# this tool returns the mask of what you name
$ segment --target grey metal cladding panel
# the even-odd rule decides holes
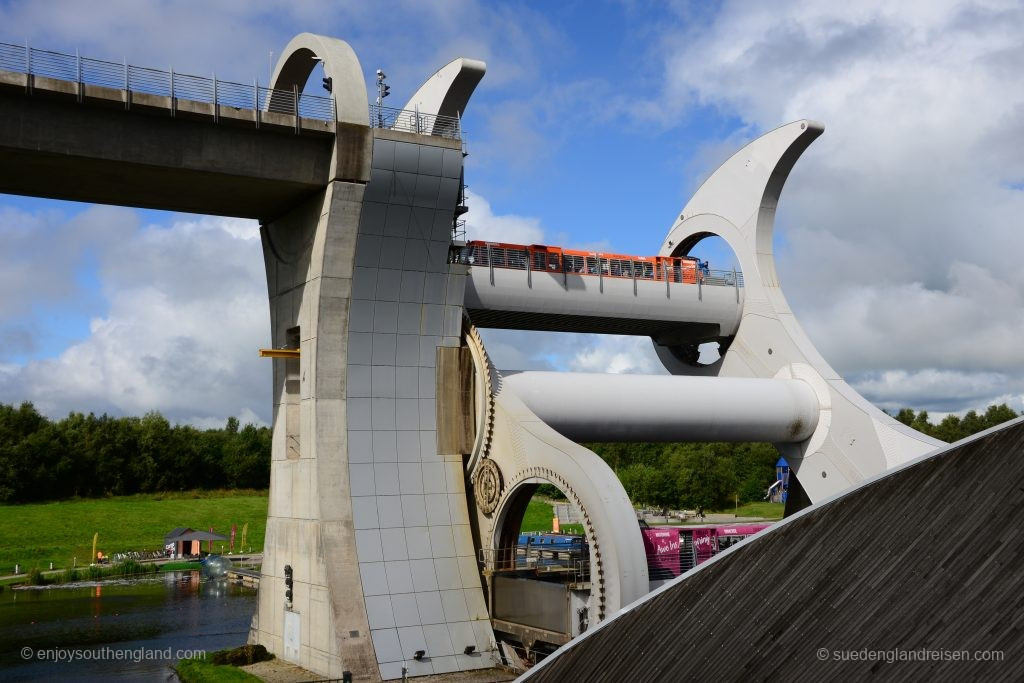
[[[371,367],[368,365],[353,365],[349,364],[347,372],[346,389],[348,398],[366,397],[370,397],[372,389],[371,382]]]
[[[446,305],[444,308],[444,319],[442,335],[447,336],[459,336],[461,332],[462,320],[462,310],[461,306]]]
[[[402,238],[390,237],[380,237],[379,258],[379,264],[381,268],[402,269],[403,265],[406,240]]]
[[[404,256],[403,265],[405,271],[423,271],[427,270],[428,258],[427,243],[420,239],[410,238],[406,244],[406,248]]]
[[[419,164],[420,145],[406,142],[396,141],[395,148],[395,162],[394,169],[397,171],[405,172],[414,174],[418,172]]]
[[[354,270],[352,288],[352,299],[361,299],[372,300],[376,296],[378,271],[376,268],[356,267]]]
[[[450,149],[443,149],[442,166],[441,175],[446,178],[453,178],[458,180],[461,176],[463,157],[461,151]]]
[[[400,366],[418,366],[420,357],[420,341],[417,330],[417,335],[403,334],[397,334],[397,344],[396,363]]]
[[[415,430],[419,428],[419,420],[418,399],[414,397],[398,399],[396,403],[396,427],[400,430]]]
[[[419,407],[420,429],[427,430],[436,425],[436,401],[433,399],[418,399]]]
[[[399,398],[418,398],[419,367],[398,367],[396,370],[396,396]]]
[[[418,171],[419,175],[441,176],[443,167],[443,148],[425,145],[420,147]]]
[[[373,454],[375,462],[393,462],[397,461],[397,439],[394,431],[374,431],[372,434]]]
[[[441,178],[433,176],[424,176],[422,175],[417,178],[415,191],[412,203],[417,207],[434,208],[438,201]]]
[[[415,463],[420,463],[420,444],[418,431],[400,431],[397,432],[396,446],[397,448],[397,458],[400,462]],[[421,557],[429,557],[429,548],[422,554],[417,555]],[[411,534],[416,533],[411,530],[407,532],[407,540],[411,539]],[[426,529],[422,530],[424,536],[426,533]]]
[[[439,185],[437,200],[437,208],[440,209],[454,208],[456,205],[460,184],[458,179],[442,178]]]
[[[380,256],[381,244],[381,238],[375,235],[359,234],[356,243],[355,266],[374,268],[378,265]]]
[[[372,397],[396,398],[396,379],[395,368],[390,365],[376,365],[371,367]]]
[[[449,240],[451,236],[453,224],[453,215],[451,210],[443,209],[434,212],[432,229],[429,238],[433,240]]]
[[[421,308],[421,304],[415,302],[411,303],[399,302],[398,325],[398,334],[418,334],[420,329]]]
[[[424,304],[422,307],[422,315],[421,334],[439,336],[443,335],[444,311],[444,305]]]
[[[840,498],[809,508],[753,541],[727,552],[570,645],[531,673],[531,682],[575,680],[597,681],[760,680],[784,678],[800,681],[863,680],[880,674],[886,680],[1024,680],[1024,639],[1009,625],[1020,617],[1020,573],[1024,552],[1018,533],[1024,522],[1020,483],[1024,476],[1024,421],[1018,420],[1006,427],[954,446],[854,490]],[[854,650],[896,651],[1002,651],[1001,661],[918,661],[909,657],[892,661],[837,659],[831,653]],[[685,657],[651,657],[650,643],[665,642],[666,633],[685,639]],[[970,505],[963,505],[965,491],[970,491]]]
[[[373,333],[372,338],[371,363],[375,365],[393,365],[396,359],[397,335],[389,333]]]
[[[432,368],[418,368],[420,392],[419,395],[420,398],[434,398],[436,390],[436,371]]]
[[[360,364],[369,365],[372,361],[372,354],[373,348],[372,333],[350,332],[348,344],[348,360],[349,364]]]
[[[431,239],[435,211],[431,208],[417,207],[413,207],[411,216],[408,234],[411,238],[426,240]]]
[[[348,426],[350,430],[369,430],[371,427],[371,399],[367,398],[351,398],[346,401],[346,409],[348,421]]]
[[[368,300],[352,300],[350,307],[350,313],[349,326],[350,332],[373,332],[373,302]]]
[[[426,273],[422,293],[422,299],[424,303],[440,304],[444,303],[447,279],[447,275],[443,273],[431,272]]]
[[[427,270],[434,272],[447,274],[449,270],[448,263],[448,259],[450,243],[446,241],[432,241],[428,243],[428,253]]]
[[[436,348],[440,345],[441,341],[440,336],[420,336],[420,353],[419,366],[433,368],[436,364]]]
[[[395,430],[395,415],[396,399],[392,398],[371,398],[371,416],[372,428],[374,431],[383,430]]]
[[[368,430],[359,431],[350,429],[348,435],[348,450],[350,462],[366,463],[373,461],[372,450],[371,432]]]
[[[383,230],[387,209],[387,205],[383,203],[364,201],[361,212],[358,232],[368,234],[381,234]]]
[[[365,190],[363,200],[371,202],[387,203],[392,195],[392,188],[394,181],[394,171],[379,169],[371,169],[370,178]]]
[[[450,273],[447,277],[447,286],[445,302],[450,305],[463,306],[465,294],[466,276],[458,273]]]
[[[409,173],[395,172],[395,179],[390,200],[392,204],[412,205],[415,193],[417,177],[415,173]]]
[[[393,301],[398,301],[401,285],[402,270],[382,269],[377,270],[376,288],[376,300]]]
[[[391,204],[387,208],[387,215],[383,229],[383,234],[387,236],[404,238],[408,235],[409,229],[410,214],[411,210],[408,206]]]
[[[374,302],[373,319],[373,327],[372,331],[376,333],[397,333],[397,324],[398,306],[397,302],[391,302],[378,300]]]
[[[395,141],[388,140],[379,138],[375,138],[373,142],[372,158],[371,167],[374,169],[380,169],[393,170],[395,161]]]
[[[424,281],[424,273],[421,268],[420,270],[404,270],[402,274],[402,280],[400,292],[400,301],[405,302],[418,302],[422,301]],[[408,257],[409,248],[407,244],[406,256]],[[424,250],[424,265],[425,263],[425,248]]]

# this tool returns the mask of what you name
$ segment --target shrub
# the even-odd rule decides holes
[[[218,651],[213,653],[211,658],[213,663],[219,665],[244,666],[275,658],[266,649],[263,645],[247,644],[234,649]]]
[[[31,569],[28,575],[28,583],[31,585],[46,585],[47,581],[39,567],[37,566]]]

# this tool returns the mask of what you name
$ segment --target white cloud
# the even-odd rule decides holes
[[[498,241],[515,244],[543,244],[545,237],[538,218],[510,214],[495,214],[488,199],[467,190],[467,205],[470,211],[466,214],[467,240],[479,240]]]
[[[912,406],[939,414],[965,411],[962,407],[965,403],[976,409],[993,404],[1006,403],[1018,411],[1024,409],[1024,382],[1007,374],[995,372],[967,372],[926,369],[918,371],[894,370],[868,374],[854,379],[853,386],[868,398],[888,410],[895,411],[903,407]]]
[[[594,338],[577,351],[569,363],[569,370],[581,372],[604,372],[618,374],[665,374],[665,370],[655,352],[651,339],[644,337],[596,335],[587,335]]]
[[[54,357],[0,365],[0,401],[33,400],[44,413],[59,417],[72,410],[135,414],[157,409],[173,421],[220,425],[228,415],[268,423],[270,404],[270,366],[256,358],[256,349],[268,342],[269,326],[261,249],[256,224],[250,220],[182,217],[169,227],[151,225],[122,236],[114,243],[98,241],[89,246],[98,251],[100,288],[106,295],[108,310],[90,321],[89,335]],[[114,221],[133,227],[134,212],[119,210]],[[109,209],[91,209],[85,214],[106,213]],[[68,225],[82,222],[75,218]]]
[[[1021,254],[1024,246],[1019,216],[1024,215],[1024,163],[1015,151],[1024,133],[1024,91],[1018,85],[1024,59],[1024,7],[1014,2],[826,3],[798,1],[770,3],[725,2],[717,14],[685,29],[685,41],[675,26],[665,30],[665,109],[705,105],[740,119],[749,137],[804,116],[826,122],[826,133],[805,153],[786,186],[776,223],[783,233],[776,240],[781,280],[795,313],[828,361],[853,380],[871,375],[874,379],[857,382],[873,400],[889,405],[899,401],[946,401],[949,411],[982,406],[995,396],[1012,395],[1024,378]],[[909,382],[923,388],[920,392],[906,391]],[[993,372],[1006,379],[993,383]]]

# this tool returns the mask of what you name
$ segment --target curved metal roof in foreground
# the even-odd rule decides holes
[[[805,510],[741,544],[628,607],[547,659],[526,676],[531,683],[547,681],[818,680],[859,680],[875,675],[894,680],[931,680],[1024,679],[1024,638],[1021,633],[1024,569],[1024,418],[932,453]]]

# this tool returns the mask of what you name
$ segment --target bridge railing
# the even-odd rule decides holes
[[[369,110],[370,126],[375,127],[419,134],[441,136],[449,139],[462,140],[461,120],[457,117],[427,114],[414,110],[403,110],[371,104]]]
[[[169,97],[173,100],[186,100],[222,106],[297,115],[301,117],[329,121],[335,120],[335,107],[333,98],[286,90],[263,87],[255,80],[251,85],[205,77],[128,64],[83,57],[77,55],[37,49],[29,46],[0,43],[0,69],[13,72],[123,90],[149,95]]]

